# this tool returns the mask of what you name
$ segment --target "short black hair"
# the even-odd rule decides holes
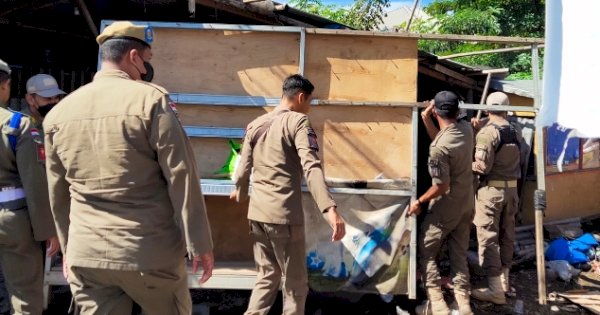
[[[436,107],[434,110],[436,111],[437,115],[444,119],[455,119],[457,118],[459,113],[459,109],[458,107],[450,109],[444,110],[440,109]]]
[[[10,79],[11,77],[11,75],[4,71],[0,70],[0,84],[1,84]]]
[[[112,38],[105,41],[100,47],[101,52],[102,60],[117,63],[121,62],[123,58],[130,50],[135,49],[141,52],[149,47],[148,45],[142,42],[142,41],[124,38]]]
[[[286,78],[283,84],[283,96],[288,98],[292,98],[298,93],[302,92],[309,95],[314,91],[314,87],[312,83],[307,79],[301,75],[295,74]]]

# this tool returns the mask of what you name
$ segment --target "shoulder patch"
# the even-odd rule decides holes
[[[43,140],[39,131],[37,128],[31,128],[30,131],[30,133],[34,142],[37,144],[43,144]]]

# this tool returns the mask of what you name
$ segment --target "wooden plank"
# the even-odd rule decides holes
[[[222,262],[253,262],[252,246],[252,239],[249,235],[249,229],[247,217],[248,202],[238,203],[227,198],[214,196],[205,196],[209,220],[211,224],[212,237],[213,237],[215,260],[217,263]]]
[[[355,36],[378,37],[387,37],[403,39],[412,39],[431,40],[450,41],[483,42],[513,44],[544,44],[545,40],[542,38],[516,37],[494,36],[467,35],[445,34],[424,34],[401,32],[385,32],[369,31],[347,30],[321,29],[314,28],[306,30],[307,34],[336,35]]]
[[[313,35],[307,35],[306,42],[306,53],[305,74],[314,84],[316,88],[314,94],[315,98],[324,99],[362,101],[403,101],[410,102],[416,100],[417,47],[415,40],[409,39],[372,38],[334,36],[328,35]]]
[[[274,109],[274,107],[259,107],[225,106],[195,105],[184,105],[178,104],[177,107],[180,119],[183,125],[191,125],[207,127],[223,127],[244,128],[254,119]]]
[[[507,52],[520,51],[527,50],[531,50],[531,46],[521,46],[517,47],[503,48],[496,49],[467,52],[454,54],[442,56],[438,56],[438,59],[442,60],[445,59],[450,59],[462,57],[469,56],[484,54],[500,53]],[[546,47],[542,44],[543,45],[538,45],[538,48],[542,48]]]
[[[451,85],[456,85],[465,88],[473,90],[482,91],[482,88],[475,85],[467,83],[463,81],[453,78],[442,73],[429,68],[424,66],[418,66],[418,72],[436,79],[442,81],[448,82]]]
[[[288,76],[298,72],[299,48],[299,33],[202,30],[155,28],[156,42],[153,46],[154,57],[152,61],[155,68],[155,82],[171,92],[231,95],[244,95],[274,97],[280,97],[283,80]]]
[[[471,85],[476,85],[477,81],[473,79],[459,73],[443,66],[439,64],[435,64],[433,67],[433,71],[434,70],[449,76],[453,78],[464,82]]]

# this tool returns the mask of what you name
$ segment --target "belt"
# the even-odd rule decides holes
[[[25,193],[23,189],[24,188],[9,187],[5,187],[0,190],[0,202],[8,202],[17,200],[25,198]]]
[[[508,181],[502,180],[490,180],[488,181],[487,182],[487,186],[489,186],[497,188],[516,188],[517,186],[517,180],[506,180]]]
[[[24,209],[27,207],[24,190],[22,188],[10,187],[5,187],[0,190],[0,209],[6,210],[13,211]]]

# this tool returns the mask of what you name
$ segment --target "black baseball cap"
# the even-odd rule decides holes
[[[459,105],[459,100],[458,96],[454,93],[449,91],[441,91],[436,94],[434,99],[435,107],[440,110],[450,111],[455,110],[457,110]]]

